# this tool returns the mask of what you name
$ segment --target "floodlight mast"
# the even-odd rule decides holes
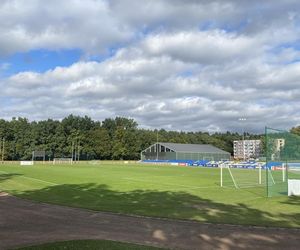
[[[73,164],[74,156],[74,141],[72,141],[71,152],[71,157],[72,159],[71,164]]]
[[[77,156],[78,158],[78,162],[79,164],[80,156],[80,138],[78,141],[78,149],[77,147],[78,152]]]
[[[76,163],[76,156],[77,158],[76,153],[76,148],[77,142],[75,138],[74,143],[74,163]]]
[[[242,138],[243,152],[243,158],[244,162],[246,157],[245,156],[245,138],[244,137],[245,129],[243,124],[243,131]],[[237,119],[242,122],[246,121],[246,118],[242,117],[242,118]]]
[[[4,162],[4,158],[5,146],[5,140],[4,136],[2,142],[3,140],[2,144],[3,142],[2,147],[2,153],[1,151],[2,155],[1,158],[2,156],[2,164]]]
[[[158,142],[158,131],[157,129],[156,140],[156,154],[157,152],[156,157],[157,162],[158,160],[158,151],[159,147]]]

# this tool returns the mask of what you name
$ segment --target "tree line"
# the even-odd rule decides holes
[[[135,120],[122,117],[108,118],[101,122],[93,120],[87,116],[82,117],[78,116],[70,115],[60,121],[51,119],[38,121],[30,121],[26,118],[15,118],[9,120],[0,119],[1,158],[3,154],[4,160],[24,160],[31,159],[33,150],[44,150],[46,153],[46,159],[50,159],[61,157],[71,157],[73,147],[76,146],[80,160],[91,160],[95,159],[106,160],[135,160],[140,159],[140,152],[157,141],[162,142],[187,143],[198,144],[211,144],[228,152],[232,153],[233,149],[233,140],[242,139],[242,135],[238,133],[227,132],[210,134],[206,132],[201,132],[167,131],[163,129],[155,130],[141,129]],[[261,139],[261,135],[247,133],[243,136],[248,139]],[[4,142],[4,153],[3,150],[3,140]]]

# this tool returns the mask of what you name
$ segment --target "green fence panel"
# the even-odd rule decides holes
[[[266,166],[267,166],[266,171],[267,195],[269,197],[284,195],[287,195],[288,191],[288,179],[300,179],[300,136],[294,134],[287,131],[269,128],[266,128],[265,133],[265,144]]]

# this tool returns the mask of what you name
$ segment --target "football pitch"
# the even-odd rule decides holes
[[[220,187],[220,170],[215,168],[143,165],[139,164],[107,163],[91,164],[86,162],[74,165],[57,165],[43,164],[31,166],[22,166],[11,164],[0,165],[0,190],[10,193],[19,197],[41,202],[126,214],[156,217],[193,220],[202,222],[268,226],[277,227],[300,227],[300,198],[283,196],[279,197],[266,198],[266,190],[262,187],[253,187],[237,189],[233,187]]]

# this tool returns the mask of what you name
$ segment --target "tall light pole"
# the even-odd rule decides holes
[[[3,142],[2,155],[2,164],[4,162],[4,158],[5,146],[5,139],[3,136]]]
[[[243,128],[242,140],[243,144],[242,142],[243,148],[243,159],[245,162],[245,144],[244,131],[245,133],[244,129],[244,125],[242,126]],[[237,119],[242,122],[242,123],[246,121],[246,118],[242,118],[244,117]]]
[[[72,141],[71,151],[71,155],[72,161],[71,159],[71,164],[73,164],[74,154],[74,141]]]
[[[156,154],[156,159],[158,162],[158,151],[159,147],[158,142],[158,131],[157,129],[156,140],[156,150],[157,156]]]

